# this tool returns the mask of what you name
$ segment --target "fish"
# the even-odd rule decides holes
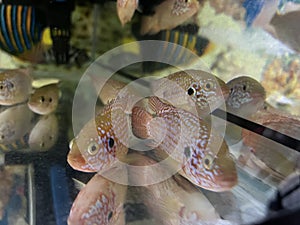
[[[136,186],[134,189],[138,199],[146,205],[148,211],[155,220],[156,224],[170,225],[191,224],[220,224],[217,222],[222,221],[218,213],[201,191],[194,186],[188,181],[179,175],[176,174],[160,182],[152,182],[158,178],[156,177],[164,176],[167,171],[163,166],[154,160],[144,155],[136,153],[133,153],[128,155],[127,161],[130,166],[128,169],[128,178],[132,184],[141,184],[141,186]],[[149,167],[156,168],[150,171]],[[132,193],[128,193],[129,196]]]
[[[122,99],[115,99],[105,106],[103,108],[96,116],[86,123],[74,139],[71,140],[69,146],[70,149],[67,160],[70,165],[76,170],[87,172],[97,172],[106,170],[112,167],[120,160],[125,157],[128,151],[128,144],[130,131],[129,128],[129,119],[124,110],[124,106],[122,103]]]
[[[41,116],[35,125],[30,132],[28,142],[30,150],[35,151],[46,151],[53,147],[56,142],[57,142],[59,131],[59,127],[58,120],[55,114],[49,114],[51,115],[47,115]]]
[[[156,80],[152,82],[151,87],[153,95],[154,95],[171,103],[175,106],[189,111],[198,116],[205,116],[219,107],[225,104],[225,100],[228,96],[229,90],[227,86],[224,81],[210,73],[200,70],[185,70],[183,71],[179,71],[171,74],[166,77]]]
[[[125,225],[125,212],[123,208],[126,196],[127,188],[125,185],[118,184],[111,181],[105,178],[98,174],[95,174],[87,184],[83,186],[72,205],[67,221],[68,225],[87,225],[91,224],[96,225]]]
[[[22,59],[35,63],[41,62],[44,60],[43,53],[47,50],[47,46],[42,43],[43,32],[46,27],[45,16],[41,14],[37,8],[30,6],[21,5],[1,4],[0,7],[0,48],[10,54]]]
[[[226,83],[230,91],[228,98],[226,100],[226,107],[227,111],[236,115],[246,118],[250,117],[253,114],[264,107],[266,97],[266,93],[264,87],[258,81],[253,78],[246,76],[240,76],[235,78],[234,78]]]
[[[166,153],[169,157],[167,158],[175,161],[169,165],[174,166],[178,169],[180,174],[196,185],[205,189],[217,192],[226,191],[230,189],[237,184],[237,174],[235,164],[230,154],[226,143],[217,130],[212,127],[202,119],[189,112],[165,103],[155,96],[151,96],[148,101],[149,107],[155,112],[154,116],[140,106],[135,106],[132,111],[132,132],[136,137],[144,139],[151,139],[152,143],[147,144],[151,147],[155,148],[158,155]]]
[[[10,144],[24,137],[31,129],[33,125],[34,115],[34,113],[30,111],[26,104],[20,104],[22,105],[18,105],[7,108],[7,109],[0,113],[0,144]]]
[[[251,151],[252,154],[261,161],[269,168],[285,177],[289,175],[296,170],[300,168],[298,162],[300,158],[299,153],[283,145],[247,130],[243,128],[242,133],[243,141],[243,145],[248,147],[248,151]],[[276,110],[272,109],[261,110],[251,117],[251,120],[268,128],[270,128],[296,139],[299,139],[300,133],[300,118],[296,116],[293,116],[287,113],[282,113],[278,110]]]
[[[30,69],[13,69],[9,70],[6,70],[2,72],[0,72],[0,105],[4,105],[8,106],[13,105],[24,102],[29,99],[28,98],[32,91],[32,78],[30,74]]]
[[[105,84],[100,91],[99,96],[99,98],[104,105],[108,104],[111,101],[116,98],[120,90],[126,86],[127,84],[124,82],[117,80],[113,79],[109,79]]]
[[[49,84],[41,87],[34,90],[32,94],[31,94],[27,103],[29,108],[35,113],[42,115],[46,115],[52,113],[56,110],[58,105],[61,92],[58,86],[58,84],[54,83],[56,84]]]
[[[117,14],[120,21],[123,26],[127,23],[130,22],[133,16],[135,11],[138,7],[139,0],[117,0]]]
[[[165,0],[160,4],[154,7],[153,11],[155,12],[154,15],[146,15],[142,16],[141,21],[140,35],[151,34],[155,34],[162,30],[170,30],[176,27],[196,15],[200,8],[200,3],[196,0]]]

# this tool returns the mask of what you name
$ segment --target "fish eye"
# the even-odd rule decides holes
[[[191,87],[187,90],[187,94],[190,95],[190,96],[195,94],[196,92],[194,88],[192,87]]]
[[[208,170],[211,170],[214,164],[214,157],[212,155],[208,154],[209,155],[206,155],[203,159],[204,168]]]
[[[213,87],[213,83],[210,81],[209,81],[205,84],[204,89],[206,91],[210,91]]]
[[[114,145],[114,139],[113,138],[109,138],[108,143],[108,144],[111,149]]]
[[[110,221],[111,217],[112,219],[113,213],[111,210],[108,215],[108,221]]]
[[[243,85],[243,91],[246,91],[247,87],[246,85]]]
[[[0,86],[1,91],[4,87],[3,85],[0,85]]]
[[[234,92],[233,91],[233,88],[230,88],[230,93]]]
[[[50,104],[52,102],[52,98],[50,96],[49,100]]]
[[[87,152],[91,155],[95,155],[98,151],[99,146],[97,142],[94,141],[90,143],[87,150],[89,151]]]
[[[40,97],[40,102],[44,102],[45,101],[45,97],[43,96]]]

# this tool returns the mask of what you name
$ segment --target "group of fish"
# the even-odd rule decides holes
[[[34,81],[32,77],[30,69],[12,69],[0,72],[0,122],[0,149],[5,152],[12,150],[17,150],[30,147],[29,148],[34,151],[45,151],[50,149],[55,144],[58,137],[59,126],[57,117],[54,113],[57,108],[60,96],[60,90],[57,83],[52,83],[36,88],[32,85]]]
[[[101,176],[102,172],[120,169],[118,162],[139,166],[154,164],[159,160],[168,158],[167,168],[177,169],[178,173],[162,182],[141,187],[141,192],[145,192],[139,198],[147,207],[153,217],[163,224],[194,224],[181,222],[188,218],[192,218],[200,224],[209,215],[216,219],[216,213],[204,215],[203,211],[207,212],[208,206],[204,209],[200,206],[204,201],[204,196],[196,203],[185,201],[178,193],[182,191],[187,197],[192,193],[197,192],[200,199],[201,192],[194,191],[193,185],[216,192],[231,190],[238,183],[236,166],[253,168],[253,163],[259,170],[265,170],[272,175],[280,175],[282,179],[297,169],[297,161],[292,150],[253,133],[245,129],[238,129],[228,122],[224,138],[212,122],[211,112],[225,104],[227,111],[236,115],[256,122],[296,138],[299,133],[299,118],[274,109],[265,103],[266,94],[260,83],[251,77],[241,76],[235,78],[226,83],[212,74],[198,70],[184,70],[150,82],[150,86],[153,96],[142,98],[126,84],[120,81],[109,79],[100,92],[99,97],[105,105],[82,129],[70,143],[70,151],[68,155],[68,162],[74,169],[85,172],[97,172],[95,176],[82,190],[73,204],[68,220],[69,224],[125,224],[123,207],[126,201],[126,186],[110,181]],[[143,168],[122,168],[122,174],[128,176],[130,183],[142,185],[144,180],[154,179],[166,173],[165,168],[159,168],[160,172],[156,174],[148,170],[140,172]],[[150,149],[154,149],[154,156],[140,153],[132,153],[127,149],[132,135],[143,140],[147,140],[146,144]],[[242,141],[247,150],[236,161],[232,156],[226,141],[231,139],[231,131],[237,129],[235,137],[237,141]],[[94,188],[99,183],[97,192]]]

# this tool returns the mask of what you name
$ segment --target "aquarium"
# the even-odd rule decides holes
[[[0,7],[0,225],[77,225],[81,224],[114,225],[135,225],[144,224],[183,225],[298,224],[300,212],[300,42],[299,38],[300,0],[177,0],[139,1],[133,0],[95,1],[68,0],[38,1],[2,0]]]

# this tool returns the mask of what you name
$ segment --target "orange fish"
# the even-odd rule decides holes
[[[96,225],[125,225],[125,212],[123,206],[125,200],[127,188],[126,186],[111,182],[100,175],[96,173],[93,178],[83,187],[77,196],[72,206],[68,219],[68,225],[87,225],[91,224]]]
[[[196,15],[200,7],[199,1],[195,0],[165,0],[160,4],[154,7],[153,11],[155,11],[154,15],[143,16],[141,22],[141,28],[140,33],[141,35],[150,34],[155,34],[162,30],[170,30],[174,28]]]
[[[130,21],[133,16],[135,11],[138,7],[138,4],[139,0],[117,0],[117,13],[121,23],[123,26],[128,22]]]
[[[171,103],[175,106],[186,110],[200,116],[207,115],[214,110],[219,107],[225,104],[225,99],[228,97],[229,91],[224,81],[223,81],[212,74],[204,71],[198,70],[186,70],[173,73],[164,78],[153,81],[152,86],[151,84],[153,94],[160,98],[165,100]]]
[[[133,134],[140,138],[145,138],[152,139],[151,147],[158,149],[161,152],[167,153],[171,158],[175,160],[180,169],[179,173],[184,176],[196,185],[209,190],[216,191],[223,191],[230,190],[233,186],[237,184],[237,174],[234,162],[229,153],[227,145],[217,131],[208,125],[205,121],[191,113],[162,102],[158,97],[149,97],[149,107],[156,113],[155,117],[139,106],[135,106],[132,111],[132,126]]]
[[[70,143],[70,151],[68,155],[68,162],[74,169],[89,172],[98,172],[110,168],[121,159],[126,156],[128,149],[129,131],[129,124],[128,117],[124,111],[124,106],[121,99],[117,100],[114,100],[107,105],[93,118],[83,127],[79,133]]]

